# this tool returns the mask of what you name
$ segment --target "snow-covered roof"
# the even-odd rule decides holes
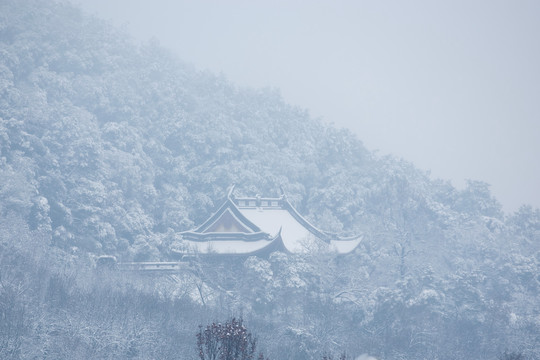
[[[319,230],[299,214],[284,196],[277,198],[234,198],[230,192],[227,200],[211,217],[195,230],[184,232],[184,244],[187,252],[194,252],[202,254],[260,254],[272,251],[286,251],[292,253],[304,253],[316,249],[324,249],[341,254],[351,253],[361,241],[361,237],[344,238]]]
[[[293,252],[302,252],[303,248],[310,239],[311,235],[310,231],[296,220],[287,210],[279,208],[239,208],[240,212],[247,218],[254,223],[263,231],[269,234],[278,234],[281,228],[281,235],[283,243],[288,251]]]

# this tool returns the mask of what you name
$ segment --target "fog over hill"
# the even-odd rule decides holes
[[[311,115],[347,128],[360,137],[368,149],[397,155],[432,173],[432,176],[449,180],[461,190],[469,179],[486,181],[506,212],[513,212],[524,204],[540,207],[540,171],[536,159],[540,153],[540,129],[538,100],[540,92],[540,43],[536,40],[540,34],[540,2],[523,0],[518,4],[502,1],[479,0],[442,3],[417,0],[402,3],[335,1],[275,1],[156,0],[152,2],[124,0],[71,0],[91,12],[113,21],[138,39],[157,41],[196,67],[223,74],[239,85],[257,87],[271,86],[278,88],[286,100],[309,109]]]
[[[460,191],[447,181],[435,180],[406,161],[368,151],[357,136],[314,119],[307,111],[290,104],[275,90],[241,88],[220,76],[195,69],[155,43],[137,44],[123,32],[69,4],[50,1],[0,1],[0,314],[0,358],[196,358],[195,334],[199,324],[241,315],[259,339],[259,347],[272,359],[320,359],[325,353],[372,354],[384,359],[459,358],[493,359],[506,349],[539,358],[540,211],[527,205],[506,216],[485,182],[471,181]],[[239,195],[279,196],[281,187],[299,212],[320,228],[344,235],[364,234],[360,248],[344,258],[316,252],[299,255],[274,253],[267,258],[196,260],[195,271],[172,280],[94,272],[97,256],[114,255],[121,261],[170,261],[172,248],[182,243],[181,233],[204,221],[223,202],[232,183]]]

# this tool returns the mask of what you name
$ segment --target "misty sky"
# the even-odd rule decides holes
[[[433,177],[451,180],[460,189],[467,178],[488,182],[506,211],[516,210],[524,202],[540,208],[540,1],[299,1],[115,0],[71,0],[89,12],[113,21],[139,40],[146,41],[153,38],[199,68],[222,74],[232,82],[242,86],[279,88],[286,102],[308,109],[313,117],[353,130],[369,149],[396,155],[414,163],[421,169],[430,170]]]

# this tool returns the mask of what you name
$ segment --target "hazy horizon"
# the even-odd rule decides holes
[[[540,46],[536,40],[540,32],[540,4],[532,1],[515,3],[485,1],[440,3],[416,1],[412,3],[320,2],[288,2],[208,1],[194,2],[161,0],[153,2],[117,0],[74,1],[88,12],[110,20],[143,42],[153,38],[199,68],[219,73],[240,86],[278,88],[287,102],[308,109],[311,115],[352,130],[369,149],[396,155],[431,173],[433,177],[452,181],[455,186],[462,187],[466,178],[490,183],[492,191],[507,212],[515,211],[522,203],[540,207],[540,171],[536,158],[540,153],[540,102]]]

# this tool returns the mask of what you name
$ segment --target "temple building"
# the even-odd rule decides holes
[[[238,255],[249,256],[253,255],[265,257],[271,253],[277,251],[288,253],[304,253],[312,251],[326,251],[342,254],[351,253],[359,244],[361,240],[360,236],[346,238],[318,229],[298,213],[283,194],[280,198],[242,197],[234,197],[231,189],[224,204],[200,226],[195,229],[181,233],[182,237],[182,248],[172,250],[177,255],[188,255],[192,254],[209,255]]]

